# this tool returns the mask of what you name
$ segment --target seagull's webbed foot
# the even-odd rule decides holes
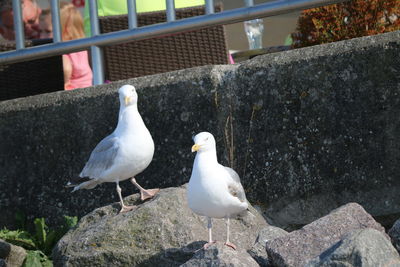
[[[229,242],[225,242],[224,245],[229,247],[235,250],[237,249],[236,245],[235,245],[232,243],[228,241]]]
[[[141,196],[141,200],[143,201],[150,198],[154,197],[160,190],[159,188],[153,189],[145,189],[139,185],[134,177],[133,178],[132,176],[131,181],[140,191]]]
[[[143,201],[147,199],[153,198],[160,190],[161,189],[157,188],[155,189],[150,189],[144,190],[140,190],[141,198],[142,202]]]
[[[122,206],[120,212],[118,213],[123,213],[128,212],[136,208],[136,206],[124,206],[126,205]]]

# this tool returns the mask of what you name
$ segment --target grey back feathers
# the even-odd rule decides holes
[[[117,154],[119,149],[118,138],[115,137],[113,133],[101,141],[95,148],[92,152],[89,159],[84,168],[80,174],[80,177],[98,178],[113,165]]]
[[[230,194],[238,198],[242,202],[246,202],[247,200],[246,198],[244,189],[240,181],[240,178],[236,171],[235,172],[232,168],[226,167],[225,168],[229,174],[232,179],[232,183],[228,183],[228,187]]]

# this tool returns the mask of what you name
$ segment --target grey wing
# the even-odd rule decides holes
[[[228,172],[233,180],[236,182],[241,183],[240,178],[236,171],[231,168],[227,167],[224,166],[224,167]]]
[[[104,172],[108,170],[112,165],[113,167],[114,162],[119,150],[118,138],[112,134],[103,139],[95,148],[92,152],[88,161],[80,174],[80,177],[100,178]]]
[[[224,167],[227,171],[229,174],[231,179],[228,183],[228,187],[230,194],[236,197],[238,197],[241,202],[245,202],[247,201],[244,189],[240,181],[240,178],[236,171],[235,172],[232,168],[226,167]]]

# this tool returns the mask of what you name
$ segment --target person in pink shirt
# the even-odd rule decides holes
[[[63,55],[64,81],[64,89],[69,90],[77,88],[82,88],[92,86],[93,84],[92,80],[93,74],[89,64],[88,55],[87,50]],[[78,10],[74,6],[73,4],[66,2],[60,2],[60,17],[63,41],[67,41],[85,37],[82,17]]]

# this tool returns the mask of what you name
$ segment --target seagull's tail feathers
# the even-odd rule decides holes
[[[96,179],[92,179],[87,177],[82,177],[84,178],[78,177],[80,178],[75,178],[71,179],[71,181],[67,183],[66,187],[74,187],[73,191],[71,192],[74,192],[81,189],[91,189],[97,186],[99,183]]]

